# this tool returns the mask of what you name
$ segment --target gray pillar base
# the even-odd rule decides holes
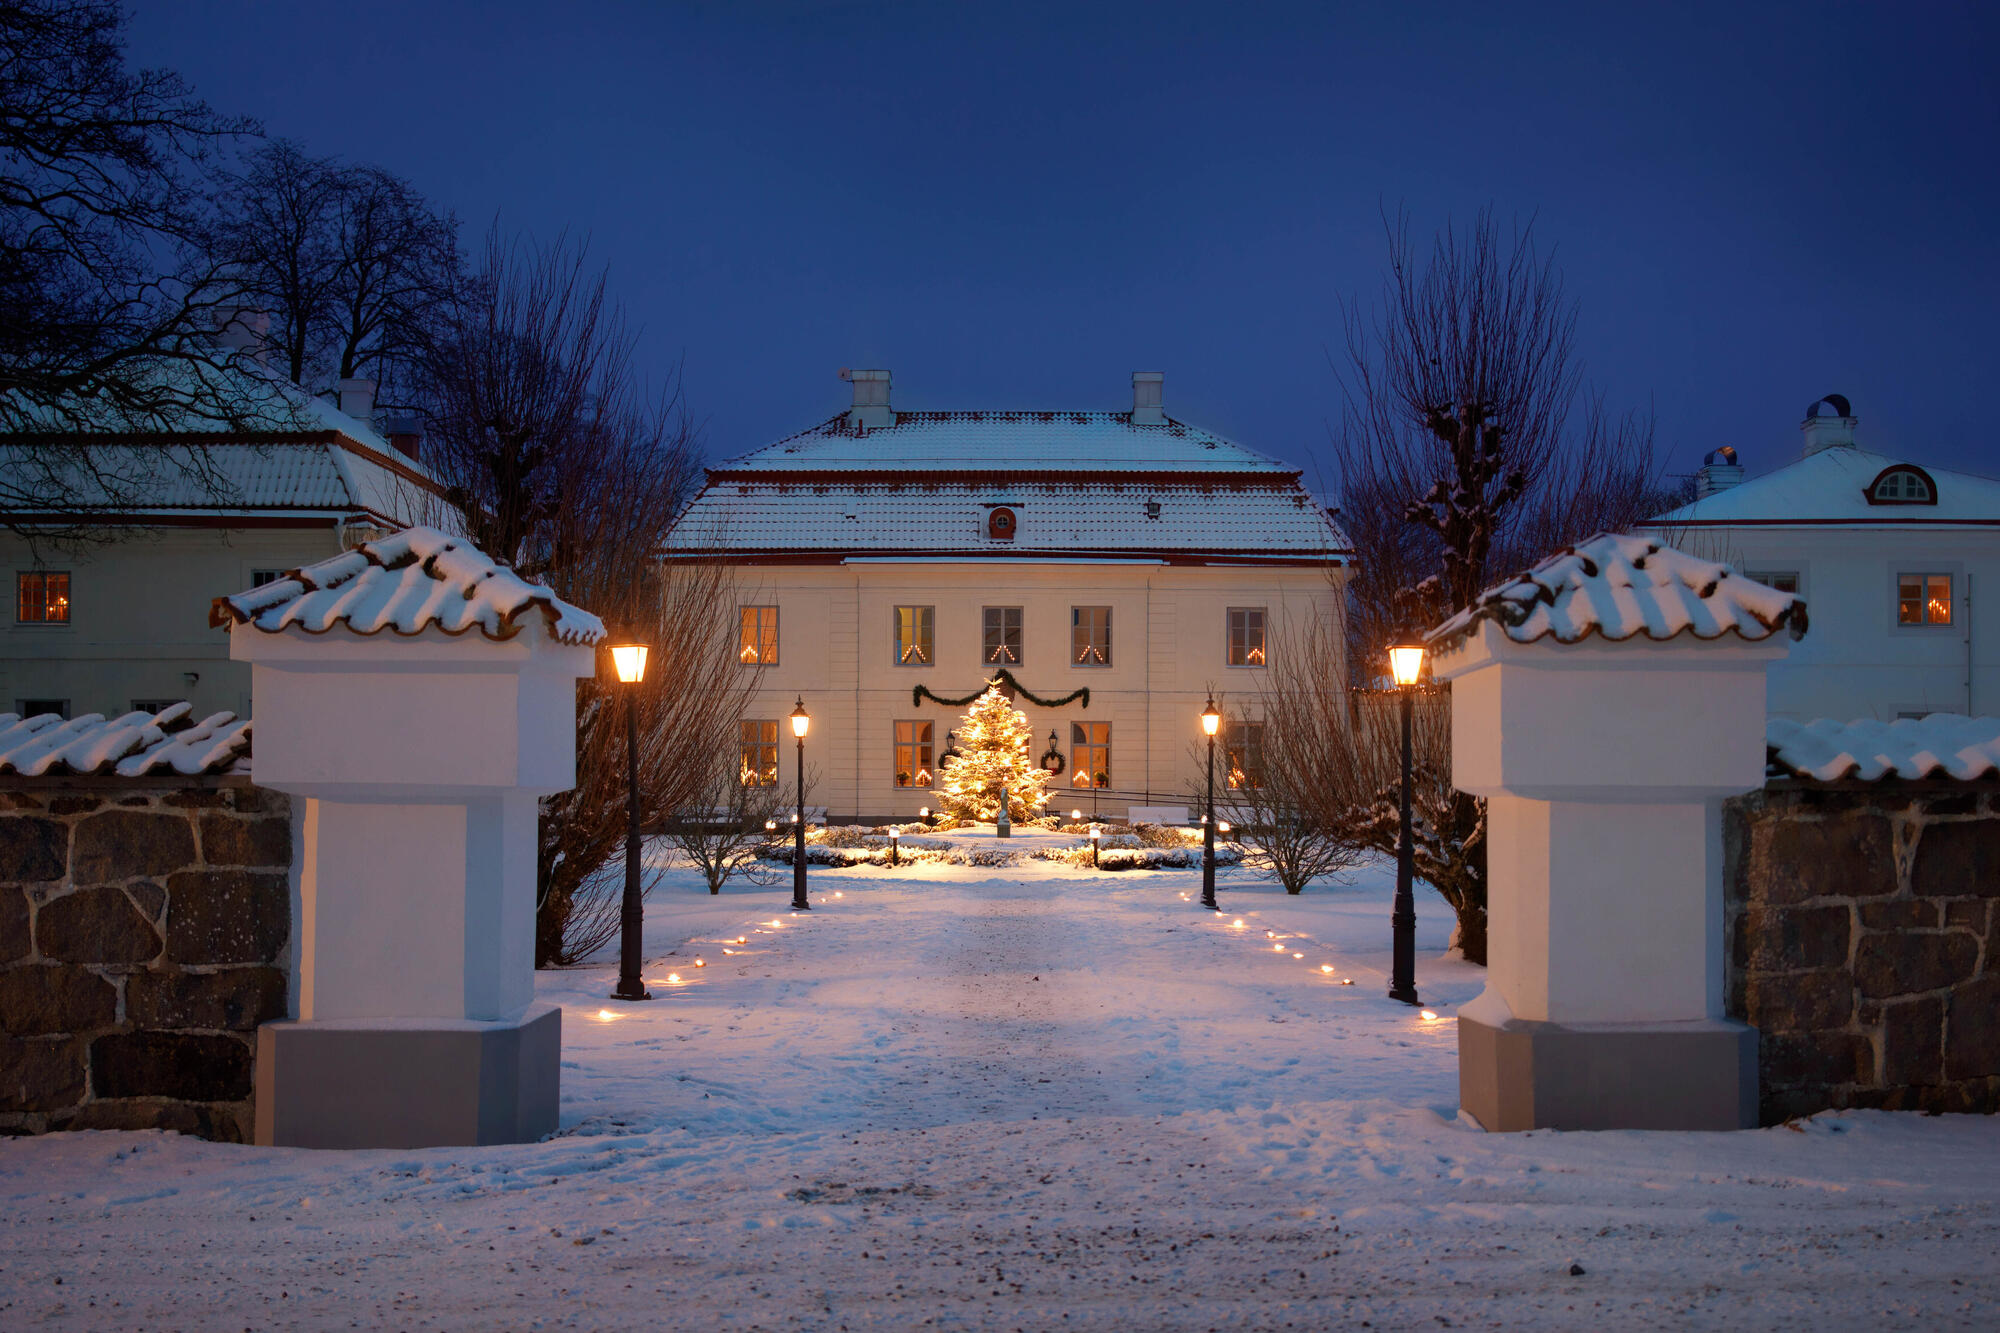
[[[537,1004],[516,1022],[365,1020],[266,1023],[259,1028],[255,1082],[255,1140],[258,1145],[348,1149],[484,1145],[533,1141],[557,1129],[562,1015],[559,1007]]]
[[[1571,1130],[1647,1129],[1666,1130],[1735,1130],[1757,1126],[1758,1095],[1757,1030],[1727,1019],[1680,1023],[1568,1025],[1508,1018],[1497,1025],[1461,1014],[1458,1020],[1461,1107],[1486,1129],[1498,1132],[1548,1128]]]

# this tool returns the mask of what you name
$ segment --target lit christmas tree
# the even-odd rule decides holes
[[[957,755],[946,758],[939,766],[939,785],[933,790],[943,811],[963,822],[990,822],[998,818],[998,793],[1004,788],[1009,796],[1009,818],[1018,822],[1038,817],[1050,797],[1044,789],[1049,776],[1032,758],[1033,731],[1025,714],[1015,709],[995,684],[975,700],[956,731]]]

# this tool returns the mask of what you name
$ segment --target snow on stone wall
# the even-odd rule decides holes
[[[1837,721],[1822,719],[1805,722],[1783,719],[1769,720],[1766,733],[1772,771],[1778,775],[1823,781],[1857,781],[1945,779],[1964,781],[2000,777],[2000,718],[1936,713],[1916,719]]]
[[[53,713],[26,717],[0,712],[0,775],[111,775],[133,778],[162,773],[184,776],[247,773],[251,746],[251,722],[224,710],[195,722],[190,704],[181,701],[158,712],[136,711],[109,719],[94,713],[67,720]]]

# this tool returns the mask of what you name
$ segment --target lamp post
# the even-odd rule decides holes
[[[891,828],[888,834],[889,864],[893,869],[898,866],[899,831]]]
[[[1397,882],[1392,912],[1393,957],[1389,998],[1413,1005],[1420,1003],[1414,979],[1414,848],[1412,822],[1413,768],[1412,716],[1414,688],[1421,673],[1425,647],[1420,641],[1408,638],[1389,647],[1393,678],[1399,690],[1402,740],[1402,767]]]
[[[648,646],[636,641],[611,646],[614,669],[624,689],[626,706],[628,771],[626,877],[621,908],[620,974],[611,998],[632,1001],[652,999],[641,978],[643,915],[641,888],[641,847],[638,756],[637,695],[647,666]]]
[[[1101,828],[1093,823],[1089,830],[1089,837],[1092,861],[1092,866],[1095,870],[1098,866],[1098,859]]]
[[[800,695],[794,711],[790,716],[791,726],[797,741],[797,777],[794,852],[794,888],[792,909],[796,911],[811,910],[807,895],[807,881],[803,792],[804,764],[804,743],[810,724],[810,719]]]
[[[1207,778],[1206,811],[1204,821],[1203,886],[1201,903],[1206,910],[1218,907],[1215,896],[1214,803],[1214,772],[1215,738],[1221,724],[1221,715],[1210,695],[1201,716],[1201,723],[1207,738]]]

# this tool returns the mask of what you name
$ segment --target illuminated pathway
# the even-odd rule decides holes
[[[1062,879],[944,869],[885,877],[818,874],[824,910],[792,919],[777,889],[709,897],[674,878],[649,913],[651,1004],[607,1006],[611,968],[543,975],[543,994],[565,1003],[565,1133],[549,1143],[510,1148],[340,1154],[246,1149],[153,1135],[79,1135],[0,1143],[0,1321],[10,1328],[438,1327],[1181,1329],[1515,1325],[1809,1328],[1912,1323],[1990,1327],[2000,1240],[2000,1126],[1986,1118],[1855,1115],[1743,1135],[1484,1135],[1452,1122],[1456,1054],[1448,1014],[1479,988],[1477,969],[1438,960],[1449,925],[1427,893],[1418,980],[1446,1018],[1434,1023],[1381,998],[1388,897],[1383,876],[1301,898],[1239,885],[1220,920],[1192,908],[1193,873]]]

